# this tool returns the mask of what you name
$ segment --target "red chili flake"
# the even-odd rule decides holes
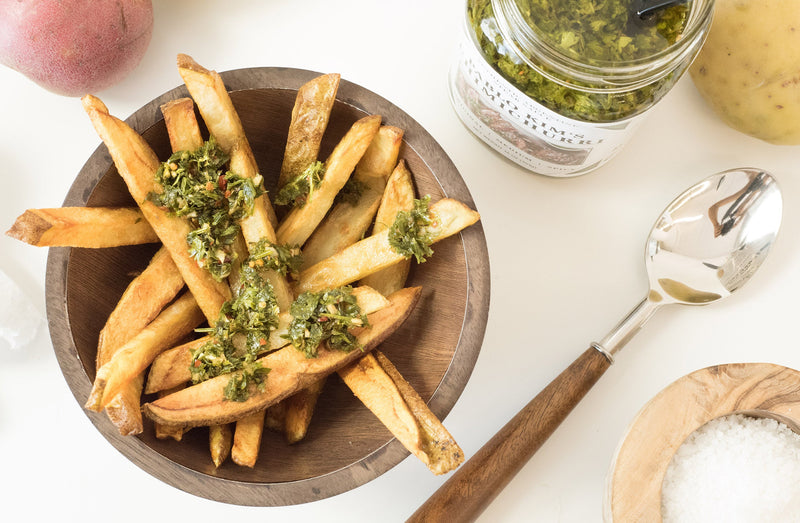
[[[219,188],[223,191],[226,191],[227,183],[227,179],[225,176],[221,176],[218,180],[218,184]],[[229,194],[230,193],[226,193],[226,198]]]
[[[259,341],[259,345],[263,346],[267,344],[267,340],[263,338],[260,338]]]
[[[322,316],[321,316],[318,321],[321,323],[323,322],[327,322],[329,319],[328,317]]]
[[[210,181],[209,180],[206,184],[205,189],[208,191],[212,191],[214,188],[214,184]]]
[[[193,366],[196,367],[196,368],[201,366],[202,364],[200,360],[195,360]]]

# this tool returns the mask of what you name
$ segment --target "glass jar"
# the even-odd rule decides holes
[[[606,163],[625,145],[650,108],[666,94],[691,63],[705,40],[713,13],[713,0],[694,0],[663,9],[644,21],[632,12],[632,5],[641,0],[467,0],[465,38],[449,76],[450,97],[457,114],[468,129],[500,153],[529,170],[544,175],[564,177],[584,174]]]

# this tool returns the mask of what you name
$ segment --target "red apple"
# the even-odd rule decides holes
[[[103,90],[119,82],[138,65],[150,42],[153,25],[152,0],[0,0],[0,63],[20,72],[44,88],[61,95],[78,96]]]

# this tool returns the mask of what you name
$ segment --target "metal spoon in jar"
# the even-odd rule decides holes
[[[649,294],[601,342],[596,342],[544,389],[448,480],[409,520],[415,522],[440,521],[459,522],[474,520],[549,437],[611,364],[619,351],[660,307],[670,304],[705,305],[728,296],[747,282],[764,260],[777,235],[782,216],[782,196],[773,176],[759,169],[743,168],[717,173],[687,190],[671,203],[656,222],[647,241],[645,253],[650,286]]]
[[[632,4],[632,9],[639,18],[646,19],[654,15],[658,11],[681,3],[685,3],[689,0],[634,0]]]

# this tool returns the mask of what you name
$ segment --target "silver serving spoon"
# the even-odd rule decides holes
[[[656,222],[647,241],[645,253],[650,286],[649,294],[601,342],[596,342],[544,389],[448,480],[409,520],[416,522],[441,521],[456,522],[474,520],[555,430],[610,365],[619,351],[660,307],[670,304],[706,305],[728,296],[747,282],[764,260],[777,235],[782,216],[782,198],[778,185],[772,176],[760,169],[742,168],[716,174],[691,187],[672,202]]]

